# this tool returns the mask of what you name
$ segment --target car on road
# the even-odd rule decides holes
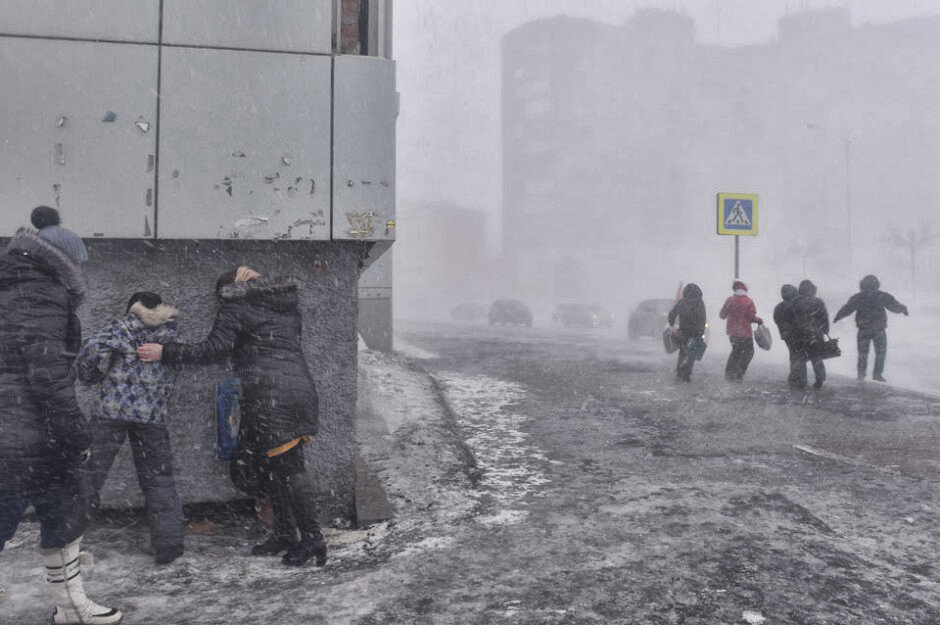
[[[528,327],[532,326],[533,316],[531,310],[525,303],[517,299],[498,299],[493,302],[489,310],[488,319],[490,325],[502,324],[509,325],[524,325]]]
[[[660,337],[667,322],[667,315],[676,301],[672,299],[659,298],[661,299],[650,299],[642,301],[629,316],[627,328],[629,338],[634,339],[644,336]]]
[[[557,306],[553,314],[553,321],[565,327],[576,327],[589,328],[604,327],[608,328],[613,327],[615,319],[613,314],[598,304],[562,304]]]

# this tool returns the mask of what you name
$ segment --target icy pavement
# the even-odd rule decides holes
[[[471,337],[416,340],[402,355],[360,354],[359,438],[361,454],[384,486],[397,514],[393,520],[364,530],[329,528],[330,561],[325,568],[287,569],[274,558],[252,558],[246,552],[263,534],[257,521],[247,516],[190,526],[186,555],[171,565],[157,568],[142,548],[148,535],[143,524],[111,524],[91,531],[86,542],[98,560],[86,583],[90,596],[126,610],[126,623],[160,624],[515,625],[730,625],[736,623],[803,625],[940,623],[940,585],[934,556],[940,549],[936,461],[880,472],[864,457],[866,440],[885,441],[900,457],[935,430],[940,409],[934,399],[837,379],[823,392],[797,396],[780,388],[778,371],[756,365],[746,386],[724,385],[717,359],[701,363],[690,386],[671,381],[673,360],[651,352],[617,356],[535,335],[514,343],[508,334],[495,340]],[[11,597],[0,605],[1,625],[46,624],[51,610],[35,551],[37,526],[28,522],[0,558],[0,579]],[[794,444],[828,449],[841,441],[859,445],[854,464],[801,452]]]

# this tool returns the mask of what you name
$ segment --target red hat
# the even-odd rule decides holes
[[[743,281],[739,280],[735,280],[732,285],[732,290],[734,291],[741,290],[748,291],[748,287]]]

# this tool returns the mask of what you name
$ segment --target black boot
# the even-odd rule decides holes
[[[300,530],[301,538],[300,542],[288,549],[282,560],[285,565],[292,566],[301,566],[314,557],[317,566],[324,566],[327,559],[327,553],[326,544],[320,529],[315,494],[305,474],[297,474],[289,477],[288,482],[291,503],[295,519]]]
[[[316,566],[321,567],[325,565],[327,558],[327,551],[325,542],[323,536],[319,532],[315,535],[304,535],[299,543],[295,544],[288,549],[282,559],[283,564],[290,566],[300,566],[308,562],[310,559],[315,557],[315,562]]]
[[[270,489],[269,494],[274,515],[274,532],[263,542],[254,546],[251,551],[252,555],[259,556],[273,556],[285,551],[297,544],[297,533],[288,488],[286,484],[276,484]]]

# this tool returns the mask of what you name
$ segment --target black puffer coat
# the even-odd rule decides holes
[[[673,325],[678,318],[680,333],[683,338],[692,338],[704,336],[706,321],[706,311],[701,290],[695,283],[688,283],[683,290],[683,297],[674,305],[667,318],[668,324]]]
[[[225,285],[218,293],[221,303],[213,326],[205,341],[195,344],[169,343],[163,346],[163,361],[171,365],[219,362],[231,357],[234,369],[241,382],[241,421],[239,429],[239,446],[261,454],[301,436],[316,434],[318,427],[318,395],[302,351],[302,324],[298,304],[298,283],[284,278],[262,278],[243,283]]]
[[[790,284],[784,284],[781,288],[781,295],[782,301],[776,305],[773,313],[773,317],[778,329],[781,339],[787,342],[793,340],[794,322],[793,310],[792,309],[794,299],[798,296],[798,292],[797,288]]]
[[[0,258],[0,407],[0,492],[23,492],[40,488],[73,464],[80,453],[91,446],[91,438],[86,419],[79,408],[74,388],[75,373],[72,364],[81,342],[80,324],[75,312],[85,289],[84,279],[79,269],[59,250],[30,231],[18,231]]]
[[[873,332],[884,330],[887,326],[887,318],[886,309],[896,313],[908,314],[908,309],[890,294],[879,290],[880,284],[877,278],[873,275],[867,275],[860,282],[860,291],[849,298],[848,302],[835,314],[834,323],[855,312],[856,326],[863,332]]]
[[[816,296],[816,286],[809,280],[804,280],[799,284],[797,297],[792,300],[793,329],[791,337],[800,345],[808,345],[823,340],[825,335],[829,333],[829,325],[828,312],[824,302]]]

